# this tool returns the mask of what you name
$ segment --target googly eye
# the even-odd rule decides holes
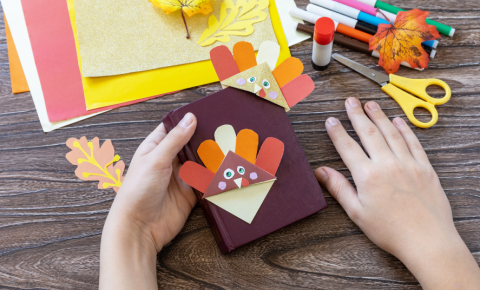
[[[264,79],[262,82],[262,84],[265,89],[269,89],[270,87],[270,82],[268,80]]]
[[[227,168],[224,172],[224,178],[227,179],[231,179],[234,175],[235,174],[233,170],[229,168],[228,170]]]
[[[247,81],[250,83],[254,83],[256,80],[256,78],[254,77],[250,77],[250,79],[249,77]]]
[[[244,167],[240,166],[237,167],[237,172],[242,175],[244,175],[245,171]]]

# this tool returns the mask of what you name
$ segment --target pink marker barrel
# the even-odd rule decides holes
[[[363,3],[353,0],[332,0],[334,1],[348,6],[359,10],[365,13],[369,14],[373,16],[376,16],[377,12],[377,9],[373,7]]]
[[[315,70],[320,71],[326,70],[330,64],[335,30],[335,24],[333,20],[327,17],[323,17],[318,19],[315,23],[314,32],[314,37],[312,53],[312,65]]]

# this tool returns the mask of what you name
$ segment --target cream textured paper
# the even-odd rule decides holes
[[[237,41],[247,41],[252,43],[256,51],[260,44],[267,40],[277,42],[267,7],[265,11],[268,15],[267,19],[254,25],[255,31],[250,36],[231,36],[231,41],[227,43],[217,42],[209,46],[202,47],[197,43],[204,30],[208,28],[208,18],[212,15],[219,17],[222,0],[211,0],[214,11],[208,15],[199,14],[186,18],[191,38],[185,39],[186,33],[180,11],[167,15],[162,9],[154,7],[148,0],[75,0],[75,13],[83,76],[87,77],[117,75],[206,60],[210,58],[209,53],[212,48],[219,45],[225,45],[231,49]]]

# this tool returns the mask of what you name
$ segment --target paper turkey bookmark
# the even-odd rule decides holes
[[[276,179],[275,175],[282,159],[284,151],[284,143],[278,139],[270,137],[265,140],[257,156],[259,138],[256,132],[249,129],[243,129],[236,136],[234,128],[230,125],[222,125],[215,132],[215,141],[207,140],[201,143],[197,152],[205,167],[188,160],[180,169],[179,176],[183,181],[204,194],[204,198],[223,209],[250,224],[254,218]]]
[[[280,48],[277,43],[270,41],[263,42],[260,47],[256,57],[252,44],[247,42],[242,41],[235,44],[233,48],[233,55],[226,46],[220,46],[213,48],[210,52],[211,60],[220,81],[223,86],[228,86],[251,92],[267,100],[283,107],[288,111],[296,104],[308,96],[314,90],[315,86],[312,79],[307,75],[302,75],[304,67],[301,61],[294,57],[289,57],[275,68],[279,56]]]

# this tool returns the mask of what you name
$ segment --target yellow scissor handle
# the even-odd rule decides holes
[[[450,99],[451,95],[451,90],[447,83],[441,80],[437,79],[412,79],[401,77],[390,73],[390,83],[417,96],[430,103],[434,105],[438,105],[445,104]],[[433,98],[427,94],[426,89],[431,85],[437,85],[441,87],[445,90],[445,95],[442,99]]]
[[[438,113],[434,105],[430,103],[421,100],[402,90],[390,83],[382,87],[382,90],[392,97],[401,107],[407,116],[411,123],[418,127],[423,128],[428,128],[432,126],[437,122],[438,118]],[[414,115],[414,109],[418,107],[422,107],[428,110],[432,114],[432,118],[429,122],[425,123],[418,120]]]

